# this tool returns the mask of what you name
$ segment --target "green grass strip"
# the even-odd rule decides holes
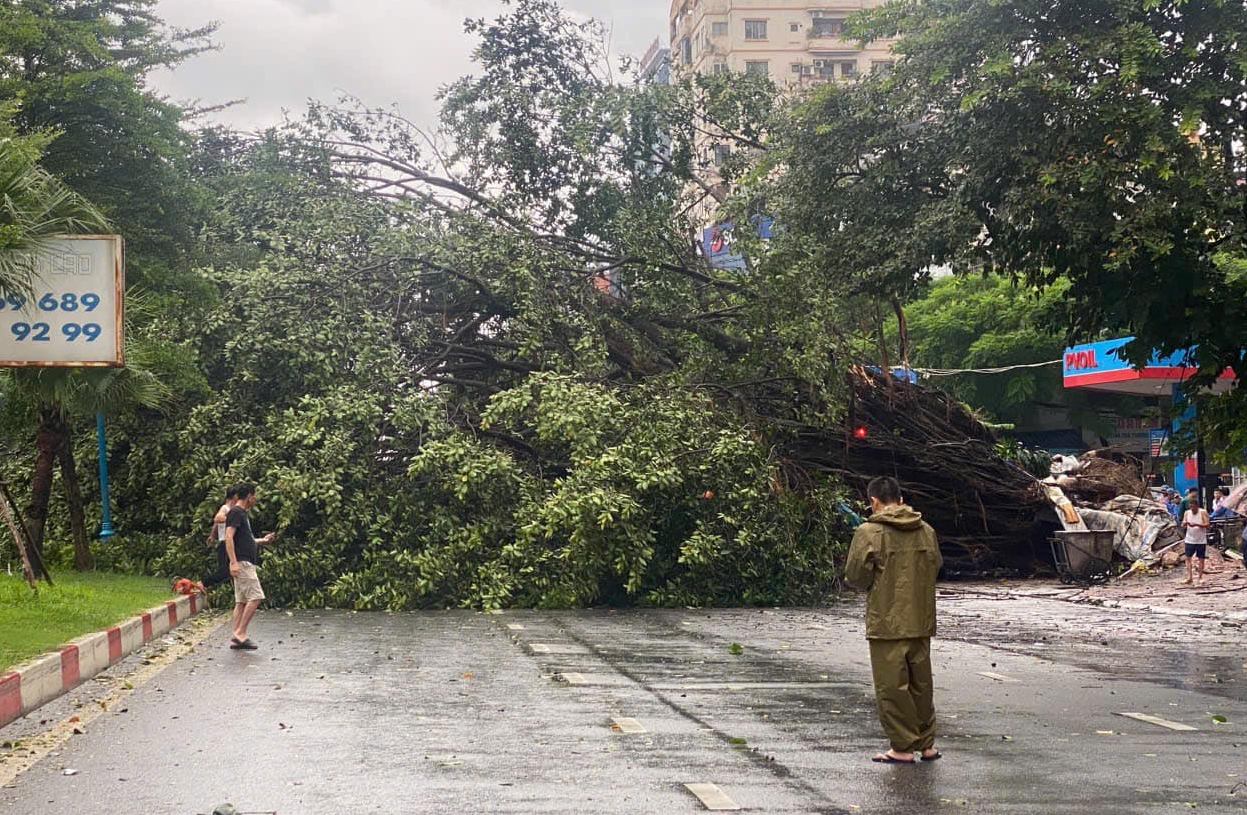
[[[172,598],[168,581],[161,578],[142,577],[97,573],[53,572],[54,587],[40,582],[37,596],[19,576],[0,574],[0,672],[26,660],[52,650],[77,637],[105,629]]]

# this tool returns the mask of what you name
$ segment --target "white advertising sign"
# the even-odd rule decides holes
[[[118,367],[123,365],[123,333],[124,251],[120,236],[67,236],[50,241],[47,248],[32,258],[35,268],[33,293],[26,295],[11,293],[0,299],[0,367]]]

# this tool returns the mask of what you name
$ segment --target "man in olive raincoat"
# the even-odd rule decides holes
[[[922,515],[904,504],[898,482],[890,477],[874,479],[867,487],[874,514],[856,531],[845,568],[846,581],[855,588],[868,592],[866,634],[869,641],[879,718],[890,741],[890,750],[871,759],[877,763],[913,763],[938,760],[942,755],[935,748],[935,715],[929,639],[935,634],[936,579],[943,564],[934,530],[922,520]]]

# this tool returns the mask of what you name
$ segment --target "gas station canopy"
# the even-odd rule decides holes
[[[1076,346],[1066,349],[1064,356],[1064,385],[1067,389],[1082,388],[1140,396],[1171,396],[1175,386],[1194,376],[1198,370],[1191,362],[1192,350],[1185,350],[1166,355],[1154,353],[1146,366],[1141,369],[1134,368],[1116,352],[1134,339],[1122,338]],[[1226,370],[1214,387],[1214,391],[1229,391],[1235,378],[1234,371]]]

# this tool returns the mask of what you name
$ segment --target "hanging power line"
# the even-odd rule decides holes
[[[973,369],[948,369],[926,368],[913,368],[913,370],[923,376],[932,377],[945,377],[966,374],[982,374],[987,375],[1007,373],[1016,370],[1040,368],[1064,363],[1062,358],[1045,362],[1015,365],[991,368]]]

